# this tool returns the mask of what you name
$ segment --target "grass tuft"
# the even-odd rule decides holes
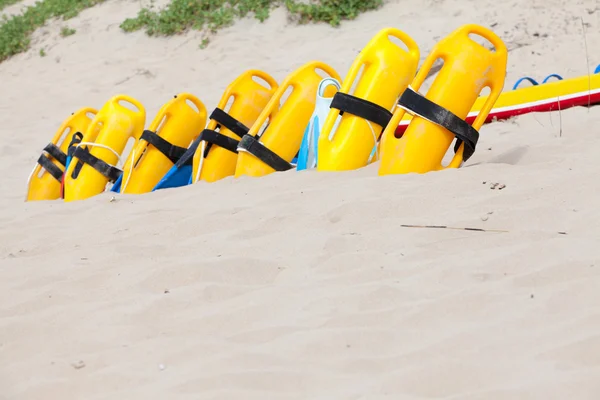
[[[317,22],[326,22],[333,26],[338,26],[342,20],[350,20],[356,18],[360,13],[378,8],[383,4],[383,0],[314,0],[308,4],[294,0],[173,0],[163,10],[155,11],[150,8],[142,8],[136,17],[127,19],[121,24],[121,28],[127,32],[137,31],[143,28],[148,35],[160,35],[167,36],[182,33],[188,29],[205,30],[214,33],[219,29],[229,26],[238,18],[253,14],[255,18],[262,22],[268,18],[271,9],[284,5],[293,19],[300,23]]]
[[[63,38],[64,37],[70,36],[76,33],[76,30],[68,27],[66,26],[64,26],[61,29],[60,34]]]
[[[201,30],[213,33],[220,29],[231,25],[237,19],[251,14],[261,22],[265,21],[273,8],[283,6],[289,11],[291,19],[299,23],[324,22],[337,27],[342,20],[350,20],[356,18],[360,13],[378,8],[382,5],[383,0],[312,0],[308,3],[304,0],[172,0],[165,9],[154,11],[152,7],[141,9],[136,17],[127,19],[119,26],[125,31],[130,32],[144,29],[148,35],[160,35],[167,36],[182,33],[189,29]],[[4,16],[0,17],[0,62],[29,49],[32,33],[52,18],[67,20],[76,16],[82,10],[102,2],[105,0],[38,0],[35,5],[27,7],[22,14],[9,17]],[[74,34],[75,30],[65,26],[61,30],[61,36],[66,37]],[[0,0],[0,9],[14,3],[19,0]],[[200,45],[202,49],[209,44],[206,36]]]
[[[120,26],[127,33],[145,28],[145,32],[149,35],[162,35],[166,36],[181,33],[191,28],[199,30],[207,29],[211,32],[215,32],[220,28],[231,25],[236,18],[244,17],[250,13],[254,14],[257,19],[264,21],[269,15],[269,11],[275,1],[268,0],[174,0],[162,11],[154,11],[149,8],[142,8],[136,17],[125,20]]]
[[[44,0],[36,2],[34,6],[28,6],[22,14],[9,17],[3,16],[0,20],[0,62],[12,56],[25,51],[29,49],[31,38],[31,34],[38,28],[43,26],[46,22],[52,18],[61,18],[65,20],[75,17],[82,10],[93,6],[105,0]],[[73,33],[68,27],[63,33],[63,37]]]
[[[375,10],[383,4],[383,0],[324,0],[307,4],[303,3],[298,3],[293,0],[287,0],[286,5],[293,17],[297,18],[299,23],[318,22],[326,22],[333,26],[338,26],[342,20],[352,20],[365,11]]]
[[[15,4],[19,2],[21,0],[0,0],[0,11],[9,6]]]

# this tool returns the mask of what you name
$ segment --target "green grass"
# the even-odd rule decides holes
[[[62,37],[65,37],[70,36],[76,33],[76,30],[68,27],[67,26],[63,26],[60,33]]]
[[[307,4],[294,0],[173,0],[165,9],[158,11],[147,8],[141,9],[136,17],[127,19],[121,24],[121,28],[128,32],[144,29],[148,35],[172,35],[181,33],[189,29],[196,29],[214,33],[219,29],[230,25],[237,19],[251,14],[261,22],[268,18],[271,9],[282,6],[286,8],[292,19],[299,23],[324,22],[336,27],[343,20],[350,20],[356,18],[362,12],[375,9],[382,5],[383,0],[312,0]],[[27,7],[22,14],[0,18],[0,62],[29,49],[32,33],[52,18],[60,18],[66,20],[75,17],[82,10],[102,2],[105,0],[39,0],[32,6]],[[64,26],[61,30],[61,36],[66,37],[74,34],[75,30]],[[0,9],[6,6],[17,2],[17,0],[0,0]],[[206,35],[199,46],[204,47],[209,43]],[[40,55],[44,55],[40,49]]]
[[[31,34],[38,28],[42,26],[51,18],[61,18],[65,20],[75,17],[82,10],[93,6],[105,0],[44,0],[38,1],[35,5],[27,7],[21,15],[15,15],[11,17],[4,16],[0,21],[0,62],[14,55],[25,51],[30,48]],[[61,32],[65,37],[75,32],[68,28],[64,28]]]
[[[383,0],[315,0],[307,4],[301,3],[296,0],[172,0],[167,7],[159,11],[154,11],[150,8],[141,9],[136,17],[125,20],[121,25],[122,30],[129,32],[144,29],[148,35],[161,35],[166,36],[181,33],[189,29],[204,30],[214,33],[219,29],[230,25],[237,19],[252,13],[256,19],[262,22],[268,18],[271,9],[281,6],[286,7],[292,19],[299,23],[318,22],[325,22],[337,27],[342,20],[350,20],[355,18],[362,12],[375,9],[382,5]],[[203,45],[208,44],[208,39],[204,38]]]
[[[16,3],[20,1],[21,0],[0,0],[0,11],[5,8]]]

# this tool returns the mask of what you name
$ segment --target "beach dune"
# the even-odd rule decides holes
[[[418,42],[423,60],[437,41],[465,23],[478,23],[494,30],[510,48],[505,91],[521,76],[543,77],[556,72],[565,78],[583,76],[600,63],[600,10],[595,1],[494,1],[488,0],[392,1],[336,28],[325,25],[293,25],[278,8],[264,24],[247,17],[216,35],[206,49],[199,50],[200,32],[165,38],[149,38],[142,32],[123,34],[118,25],[138,12],[139,2],[112,0],[84,11],[68,24],[78,33],[60,38],[60,23],[52,23],[36,31],[30,50],[0,64],[0,286],[0,399],[391,399],[532,400],[597,399],[600,394],[600,303],[599,109],[579,107],[550,113],[537,113],[484,125],[475,155],[460,169],[417,175],[377,176],[377,164],[343,173],[281,171],[259,179],[243,177],[138,195],[106,193],[80,202],[24,202],[27,178],[41,150],[70,113],[84,106],[99,107],[119,92],[140,100],[146,108],[148,125],[162,104],[181,91],[194,93],[212,111],[228,83],[248,68],[263,69],[281,82],[288,73],[312,59],[328,63],[343,77],[360,50],[379,30],[390,25],[406,32]],[[450,228],[418,228],[405,225],[442,225]],[[18,4],[3,12],[17,12]]]

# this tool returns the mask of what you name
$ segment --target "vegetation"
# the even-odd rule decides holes
[[[212,33],[219,29],[230,25],[238,18],[244,17],[251,13],[261,22],[268,18],[271,9],[282,6],[288,10],[292,19],[299,23],[324,22],[337,27],[342,20],[354,19],[362,12],[375,9],[382,5],[383,0],[312,0],[308,4],[299,0],[172,0],[167,7],[157,12],[150,8],[141,9],[135,18],[126,19],[121,25],[122,30],[129,32],[144,29],[148,35],[171,35],[181,33],[189,29],[203,30]],[[35,5],[27,7],[22,14],[0,18],[0,62],[14,55],[29,50],[32,33],[52,18],[67,20],[76,16],[82,10],[102,2],[105,0],[38,0]],[[76,32],[72,29],[63,26],[61,36],[70,36]],[[0,9],[16,2],[18,0],[0,0]],[[208,39],[204,37],[201,47],[208,45]]]
[[[68,27],[67,26],[63,26],[60,33],[62,37],[65,37],[70,36],[76,33],[76,30]]]
[[[255,18],[262,22],[268,18],[270,10],[276,7],[285,6],[293,19],[300,23],[315,22],[325,22],[337,27],[341,20],[355,19],[361,12],[375,9],[382,5],[383,0],[314,0],[308,4],[293,0],[172,0],[168,6],[158,12],[148,8],[142,9],[135,18],[126,19],[121,25],[122,29],[129,32],[144,28],[147,35],[171,35],[181,33],[188,29],[205,30],[213,33],[221,28],[231,25],[235,19],[244,17],[253,12]],[[202,44],[207,45],[206,37]]]
[[[0,11],[6,7],[7,7],[14,4],[18,2],[20,0],[0,0]]]
[[[31,35],[37,28],[42,27],[50,18],[61,18],[65,20],[75,17],[82,10],[102,2],[103,0],[45,0],[39,1],[34,5],[27,7],[21,15],[15,15],[11,17],[3,16],[0,22],[0,62],[16,54],[26,51],[29,47],[31,39]],[[62,31],[68,35],[72,31],[68,29]]]

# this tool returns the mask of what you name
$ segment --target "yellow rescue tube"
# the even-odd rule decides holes
[[[263,71],[251,69],[244,72],[227,87],[217,107],[211,115],[208,126],[201,134],[201,140],[193,158],[192,183],[200,181],[213,182],[234,175],[238,156],[237,147],[239,141],[254,123],[277,89],[278,85],[275,79]],[[233,101],[226,111],[226,106],[233,96]],[[278,109],[274,109],[269,117],[274,116]],[[260,84],[255,78],[262,80],[267,84]]]
[[[469,24],[461,27],[439,42],[425,61],[411,85],[402,95],[392,119],[383,133],[380,146],[380,161],[379,174],[423,173],[443,169],[442,162],[444,156],[455,138],[460,145],[448,167],[457,168],[474,153],[479,135],[478,131],[484,122],[503,89],[507,60],[507,49],[502,40],[490,30],[476,24]],[[442,58],[445,63],[424,97],[417,92],[434,62],[437,58]],[[472,126],[464,121],[484,87],[490,87],[490,93],[480,111]],[[400,139],[395,136],[395,131],[404,114],[406,109],[414,116]],[[496,50],[492,51],[470,39],[469,34],[478,35],[488,40]]]
[[[336,171],[357,169],[368,164],[371,153],[391,118],[396,101],[415,76],[420,58],[419,48],[415,41],[405,33],[395,28],[385,28],[374,36],[354,61],[340,91],[334,96],[329,113],[319,137],[317,169],[323,171]],[[408,51],[391,41],[390,36],[399,39],[406,47]],[[356,83],[355,91],[350,95],[351,87]],[[339,117],[339,124],[334,127]],[[360,78],[359,73],[364,66]]]
[[[82,200],[104,192],[109,181],[114,183],[123,172],[115,166],[131,137],[137,141],[143,132],[145,121],[145,110],[142,104],[127,95],[117,95],[109,100],[99,111],[85,133],[82,141],[75,150],[64,177],[64,201]],[[135,112],[122,104],[128,103],[136,108]]]
[[[61,188],[67,157],[68,150],[74,135],[78,134],[82,136],[97,113],[97,109],[87,107],[81,109],[76,112],[71,114],[61,125],[56,132],[51,142],[45,147],[43,152],[40,156],[28,180],[28,189],[26,201],[52,200],[58,199],[62,197]]]
[[[309,122],[315,107],[317,90],[322,78],[330,77],[341,80],[337,72],[331,66],[319,61],[310,61],[287,76],[249,131],[242,139],[238,147],[239,153],[234,177],[245,175],[256,177],[264,176],[273,172],[286,170],[292,168],[290,162],[298,152],[301,144],[305,128]],[[268,124],[262,133],[259,132],[275,109],[279,109],[276,115],[270,119]],[[280,101],[289,88],[293,89],[281,107]],[[319,70],[325,73],[320,75]]]
[[[150,192],[185,152],[190,144],[200,133],[206,124],[207,114],[204,104],[195,96],[189,93],[180,93],[161,107],[148,129],[143,132],[139,140],[132,150],[123,168],[123,174],[120,191],[122,193],[137,194]]]

